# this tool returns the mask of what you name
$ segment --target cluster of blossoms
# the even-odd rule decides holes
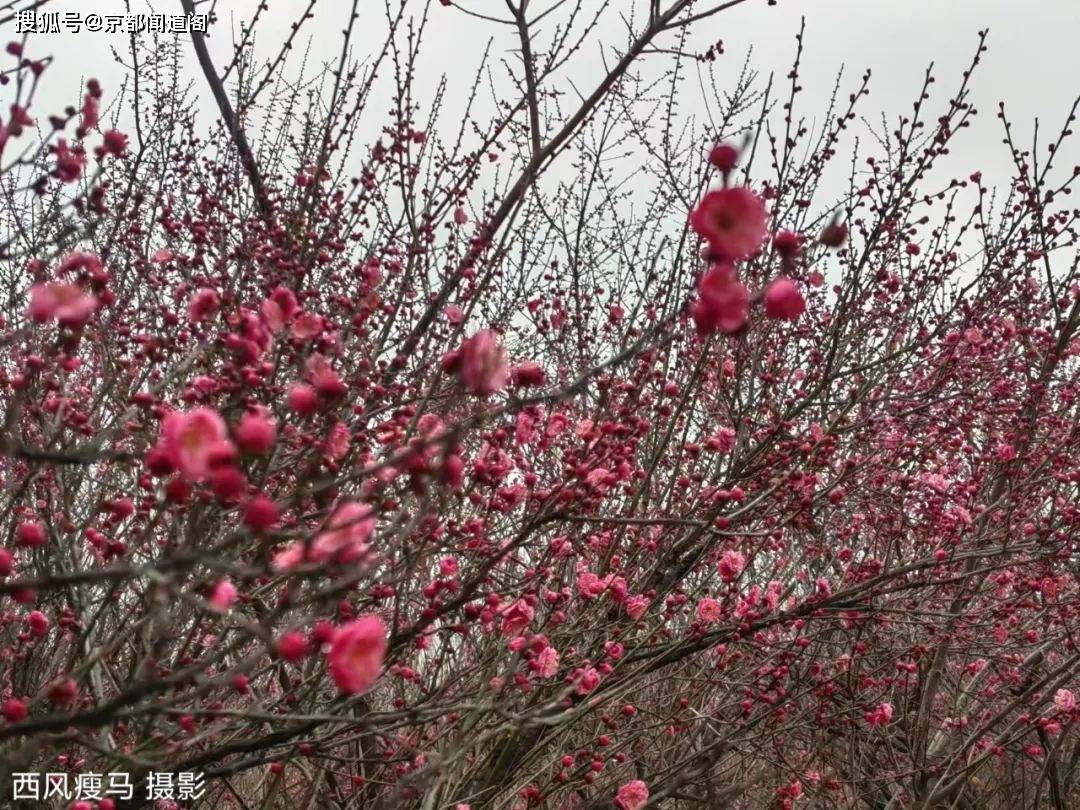
[[[33,320],[40,323],[53,321],[71,330],[76,330],[87,322],[100,307],[109,305],[115,298],[108,288],[109,278],[99,257],[91,253],[75,252],[65,257],[52,273],[53,280],[36,282],[30,289],[27,314]],[[46,268],[43,262],[33,261],[28,269],[37,276],[44,273]]]
[[[707,192],[690,214],[689,223],[705,243],[702,255],[708,264],[698,283],[698,296],[691,309],[694,322],[700,333],[707,334],[717,331],[736,335],[746,327],[750,315],[751,293],[738,277],[738,263],[757,257],[768,240],[769,222],[764,200],[748,186],[729,186],[729,179],[738,162],[739,151],[731,144],[720,144],[710,151],[709,161],[721,174],[724,187]],[[804,235],[788,231],[780,231],[772,238],[772,247],[782,264],[784,274],[775,277],[764,291],[764,311],[768,318],[796,320],[805,312],[805,302],[796,282],[789,275],[797,271]],[[842,242],[844,236],[833,233],[822,235],[822,241],[835,246]]]

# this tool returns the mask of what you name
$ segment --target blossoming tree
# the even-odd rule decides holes
[[[929,72],[912,111],[868,148],[849,140],[870,76],[835,98],[814,130],[800,117],[798,60],[783,89],[685,43],[733,4],[634,2],[623,41],[610,42],[583,7],[510,1],[496,12],[390,3],[386,45],[360,64],[350,55],[360,4],[352,3],[340,56],[314,91],[294,77],[290,53],[308,13],[265,67],[250,56],[259,13],[240,33],[231,62],[215,66],[205,38],[132,44],[124,90],[89,83],[79,105],[54,115],[35,100],[52,67],[43,38],[8,44],[0,143],[3,193],[0,456],[0,790],[16,772],[203,772],[207,807],[561,808],[1077,806],[1077,672],[1080,292],[1072,189],[1080,168],[1058,165],[1074,114],[1053,143],[1021,148],[1002,109],[999,115],[1016,172],[989,185],[956,147],[976,113],[966,93],[984,43],[952,95],[937,97]],[[464,25],[510,24],[519,92],[479,115],[480,78],[456,131],[412,93],[420,43],[443,14]],[[684,118],[675,104],[691,67],[711,79],[709,126]],[[572,93],[563,66],[601,37],[608,72]],[[363,136],[384,85],[393,97],[388,119]],[[195,98],[210,99],[219,121],[207,132],[199,126]],[[201,92],[186,93],[186,53],[197,55]],[[75,801],[81,810],[126,804],[106,797]]]

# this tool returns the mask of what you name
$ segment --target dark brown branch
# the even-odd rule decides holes
[[[242,165],[254,192],[257,206],[264,224],[269,228],[273,220],[273,213],[261,174],[254,155],[242,126],[233,109],[226,90],[214,67],[202,32],[191,30],[191,38],[201,68],[213,94],[225,125],[237,149]],[[180,0],[184,11],[190,15],[195,13],[194,0]]]

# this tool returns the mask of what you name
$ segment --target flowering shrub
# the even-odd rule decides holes
[[[50,69],[35,40],[9,45],[0,151],[5,190],[0,368],[3,535],[0,552],[0,782],[19,771],[203,771],[209,807],[543,807],[1076,806],[1077,682],[1080,289],[1071,191],[1080,170],[1055,164],[1074,119],[1046,158],[1012,146],[1016,175],[994,195],[978,173],[930,181],[964,160],[953,144],[977,114],[967,99],[968,70],[951,99],[930,95],[932,76],[892,135],[833,169],[868,78],[807,131],[797,113],[798,63],[782,108],[746,74],[712,103],[717,127],[704,130],[655,111],[653,93],[684,93],[685,63],[725,80],[714,53],[661,48],[722,9],[676,0],[650,8],[592,92],[564,93],[559,61],[599,34],[580,10],[552,7],[565,18],[554,36],[526,4],[507,4],[520,58],[521,103],[500,99],[490,121],[468,109],[457,133],[410,92],[424,21],[390,7],[388,45],[358,66],[348,48],[308,107],[282,70],[303,19],[265,72],[253,73],[247,33],[224,76],[207,56],[205,39],[132,46],[133,95],[89,83],[80,109],[50,116],[32,95]],[[197,126],[180,55],[193,44],[221,121],[207,133]],[[366,141],[361,127],[386,76],[393,90],[390,118]],[[637,72],[644,53],[672,60],[654,88]],[[836,174],[849,184],[837,199],[820,190]],[[446,2],[424,13],[470,19]]]

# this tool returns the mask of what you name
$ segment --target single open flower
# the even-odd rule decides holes
[[[387,647],[387,629],[381,618],[372,613],[360,617],[339,629],[333,639],[328,657],[329,672],[337,687],[348,694],[358,694],[368,691],[380,676]]]
[[[200,481],[207,477],[214,466],[235,454],[235,449],[228,439],[225,422],[215,409],[207,407],[199,407],[187,412],[172,411],[164,418],[159,446],[175,467],[187,478],[194,481]]]
[[[768,317],[780,319],[795,320],[805,311],[805,301],[795,282],[785,276],[780,276],[771,283],[765,292],[765,312]]]
[[[649,792],[646,783],[641,780],[632,780],[621,785],[616,795],[615,804],[622,810],[639,810],[648,802]]]
[[[505,349],[499,342],[498,336],[493,330],[483,329],[464,341],[461,347],[459,371],[461,379],[466,389],[475,394],[485,396],[501,390],[509,380],[510,374],[507,366]]]
[[[690,224],[697,233],[708,242],[711,251],[715,258],[730,261],[744,259],[754,255],[761,247],[767,238],[767,215],[764,203],[758,195],[744,185],[707,192],[690,215]]]

